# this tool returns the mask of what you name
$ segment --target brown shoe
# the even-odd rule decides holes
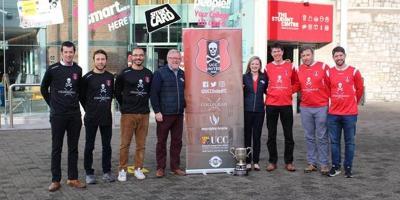
[[[277,169],[277,165],[273,163],[269,163],[266,169],[268,172],[275,171],[273,170]]]
[[[162,169],[157,169],[156,173],[156,177],[159,178],[166,176],[165,175],[164,170]]]
[[[304,169],[304,173],[310,173],[314,171],[317,171],[317,167],[314,165],[310,164]]]
[[[186,174],[183,170],[179,169],[175,169],[177,170],[173,170],[173,173],[176,175],[181,176],[185,176]]]
[[[74,179],[76,180],[67,180],[67,185],[71,186],[69,187],[80,188],[86,188],[86,185],[78,180],[79,179]]]
[[[329,167],[327,166],[321,166],[320,171],[322,175],[328,175],[329,173]]]
[[[61,186],[60,182],[52,182],[48,188],[49,192],[53,192],[58,190],[58,188],[59,190]]]
[[[285,169],[290,172],[292,172],[296,171],[295,166],[291,163],[285,165]]]

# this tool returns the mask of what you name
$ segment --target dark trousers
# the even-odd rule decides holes
[[[112,151],[110,141],[111,143],[112,133],[112,129],[111,125],[99,125],[101,126],[95,125],[85,124],[86,136],[85,148],[84,153],[84,167],[87,175],[93,175],[94,173],[94,169],[92,168],[93,158],[93,152],[95,145],[95,141],[98,127],[99,127],[101,136],[102,144],[102,165],[103,173],[106,173],[111,171],[111,157]]]
[[[51,162],[52,182],[60,182],[61,178],[61,156],[65,132],[67,132],[68,158],[68,179],[72,180],[78,178],[78,170],[77,166],[78,156],[78,145],[81,127],[82,126],[81,115],[72,115],[70,116],[51,116],[50,119],[52,135],[52,145]]]
[[[244,115],[244,128],[245,132],[244,135],[245,143],[245,147],[252,147],[252,149],[253,153],[249,155],[246,159],[246,162],[250,164],[253,160],[254,164],[259,162],[260,149],[260,145],[261,141],[260,140],[262,132],[262,128],[264,120],[264,117],[265,113],[263,112],[245,112]]]
[[[182,143],[183,121],[183,115],[163,115],[163,122],[157,122],[157,142],[156,151],[157,169],[166,169],[166,145],[169,133],[171,131],[170,156],[170,166],[171,170],[179,169],[180,163],[180,154],[182,147]]]
[[[293,152],[294,148],[293,131],[292,132],[293,124],[293,111],[292,106],[271,106],[267,105],[266,108],[267,119],[268,137],[267,145],[269,153],[269,162],[276,164],[278,159],[277,144],[276,145],[277,129],[278,119],[279,117],[282,124],[285,142],[284,156],[284,160],[285,164],[293,163]]]

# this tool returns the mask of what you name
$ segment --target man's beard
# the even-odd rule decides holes
[[[142,66],[143,62],[142,60],[134,60],[133,62],[132,60],[132,65],[141,66]]]
[[[101,67],[97,66],[95,66],[96,69],[101,71],[105,69],[106,67],[106,65],[105,65]]]
[[[335,62],[337,66],[343,66],[345,62],[343,61],[345,60],[339,60]]]

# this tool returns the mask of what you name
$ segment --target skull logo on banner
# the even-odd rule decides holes
[[[220,72],[220,60],[219,41],[215,41],[212,40],[208,41],[207,42],[207,48],[208,46],[207,53],[207,57],[206,55],[207,63],[207,73],[208,73],[213,76],[218,73]]]
[[[221,39],[217,40],[213,39],[200,39],[197,44],[198,48],[196,59],[196,67],[203,72],[208,74],[213,77],[222,72],[226,70],[231,66],[231,62],[228,49],[229,44],[226,39]]]

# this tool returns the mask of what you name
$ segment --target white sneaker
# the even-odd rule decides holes
[[[134,174],[136,178],[141,180],[144,179],[145,179],[145,175],[143,173],[140,168],[136,168],[138,169],[134,170]]]
[[[127,173],[123,168],[120,172],[119,170],[118,181],[123,182],[127,181]]]
[[[252,169],[252,165],[251,164],[247,164],[246,167],[247,170],[251,170]]]

